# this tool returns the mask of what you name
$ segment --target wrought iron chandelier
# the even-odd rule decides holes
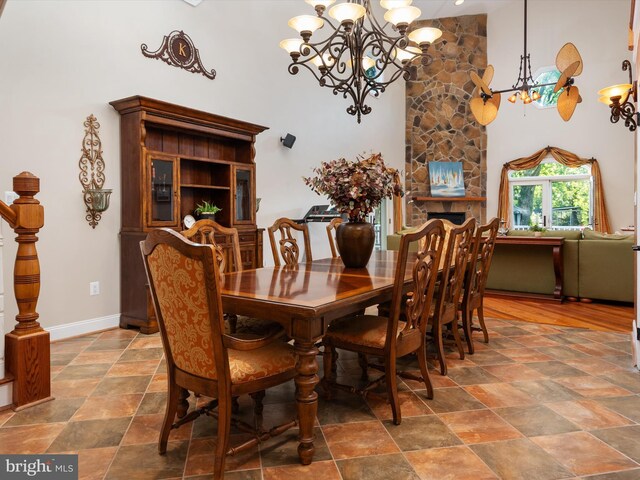
[[[556,57],[556,68],[561,74],[557,82],[545,83],[536,83],[531,72],[531,59],[527,47],[527,0],[524,0],[524,51],[520,58],[520,66],[517,80],[509,89],[493,90],[490,86],[494,73],[493,65],[488,65],[482,77],[475,72],[471,72],[470,76],[477,89],[470,103],[471,111],[478,122],[482,125],[486,125],[492,122],[496,117],[500,106],[502,93],[512,93],[508,98],[508,102],[515,103],[519,98],[526,105],[541,98],[540,88],[554,85],[554,94],[563,89],[558,98],[557,105],[558,111],[563,120],[568,121],[572,116],[577,104],[582,101],[578,87],[574,85],[574,78],[582,73],[583,67],[582,57],[573,43],[567,43],[561,48]]]
[[[279,45],[290,54],[292,61],[288,68],[290,74],[296,75],[302,65],[313,74],[321,86],[332,88],[335,95],[342,94],[343,98],[350,99],[353,104],[346,109],[349,114],[356,116],[359,124],[363,115],[369,114],[372,108],[364,102],[370,93],[376,98],[385,91],[386,87],[401,77],[408,81],[410,64],[418,57],[427,65],[433,60],[427,52],[430,45],[443,34],[440,29],[429,27],[420,28],[407,33],[411,23],[421,15],[421,10],[411,4],[413,0],[380,0],[381,6],[387,10],[384,16],[385,23],[381,24],[374,14],[370,0],[349,0],[331,7],[328,12],[330,19],[323,14],[336,0],[304,0],[315,8],[316,15],[302,15],[292,18],[288,24],[298,32],[301,38],[292,38],[281,41]],[[331,29],[327,38],[318,42],[310,40],[315,31],[327,27]]]

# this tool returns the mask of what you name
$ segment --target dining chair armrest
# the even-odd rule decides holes
[[[254,339],[242,339],[237,336],[223,335],[223,342],[226,347],[231,349],[243,351],[253,350],[264,347],[283,337],[285,333],[284,329],[275,329],[266,336]]]

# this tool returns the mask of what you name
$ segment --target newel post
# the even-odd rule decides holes
[[[14,376],[13,393],[13,403],[16,410],[52,399],[50,395],[50,343],[49,332],[45,331],[38,322],[39,315],[36,310],[40,287],[40,269],[36,245],[38,239],[36,235],[44,224],[44,210],[35,196],[40,191],[39,178],[28,172],[24,172],[13,178],[13,189],[20,197],[10,206],[15,215],[15,222],[11,225],[17,235],[16,240],[18,244],[14,272],[14,290],[18,308],[17,323],[13,331],[5,335],[6,368]]]

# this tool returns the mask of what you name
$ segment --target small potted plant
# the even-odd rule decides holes
[[[529,228],[529,231],[533,232],[534,236],[538,237],[542,236],[542,233],[546,231],[546,228],[536,224],[532,224]]]
[[[221,211],[221,209],[212,203],[210,203],[207,201],[203,201],[202,204],[197,204],[197,208],[194,210],[194,214],[201,219],[207,219],[215,221],[215,214]]]

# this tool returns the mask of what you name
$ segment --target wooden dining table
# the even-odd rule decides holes
[[[283,325],[289,337],[293,339],[298,359],[296,367],[296,400],[300,430],[298,452],[302,464],[311,464],[315,450],[313,429],[317,411],[318,397],[315,388],[319,381],[316,343],[323,335],[333,320],[357,313],[370,306],[391,300],[398,251],[374,251],[366,268],[356,269],[346,268],[339,258],[320,259],[290,267],[269,267],[225,274],[221,293],[224,313],[271,319]],[[412,269],[407,268],[405,283],[410,284]],[[408,261],[413,262],[416,254],[410,254]]]

